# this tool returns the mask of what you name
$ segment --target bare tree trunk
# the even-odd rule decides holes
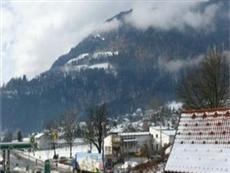
[[[70,158],[72,158],[72,144],[70,144]]]

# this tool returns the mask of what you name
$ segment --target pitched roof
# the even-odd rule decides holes
[[[165,169],[166,172],[174,172],[205,173],[210,173],[208,172],[217,173],[230,173],[230,113],[230,108],[226,109],[217,109],[213,110],[209,109],[195,111],[197,110],[187,111],[182,113],[179,124],[175,140],[168,160]]]
[[[151,134],[148,132],[122,132],[124,133],[119,133],[120,136],[146,136]]]

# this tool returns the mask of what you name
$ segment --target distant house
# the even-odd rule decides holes
[[[173,141],[175,136],[176,130],[169,127],[153,126],[152,125],[149,129],[149,131],[153,138],[153,149],[154,151],[158,151],[165,146],[166,146],[173,143]]]
[[[134,154],[141,154],[141,153],[144,149],[150,156],[152,153],[152,135],[148,132],[124,132],[126,133],[121,133],[111,134],[107,136],[104,140],[104,150],[106,158],[110,158],[115,162],[122,158],[124,158],[125,155]]]
[[[106,137],[105,136],[104,143],[104,150],[105,156],[107,160],[110,159],[115,163],[116,162],[119,160],[120,160],[122,153],[122,144],[121,146],[122,142],[120,136],[119,136],[116,134],[111,134]]]
[[[46,149],[50,149],[52,147],[51,144],[51,139],[49,135],[45,133],[39,133],[34,136],[35,140],[35,141],[37,144],[38,149],[42,150]]]
[[[143,149],[147,149],[149,154],[152,154],[152,137],[150,133],[148,132],[128,132],[124,133],[119,133],[118,135],[120,136],[122,143],[122,150],[124,154],[136,153],[140,152]]]
[[[230,108],[224,109],[211,109],[201,110],[187,111],[181,114],[181,116],[177,132],[173,146],[168,160],[165,168],[165,172],[168,173],[176,172],[179,173],[185,172],[194,173],[230,173]]]

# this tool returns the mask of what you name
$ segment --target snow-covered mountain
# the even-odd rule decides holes
[[[26,76],[19,78],[13,79],[1,88],[2,108],[2,123],[5,129],[11,129],[20,128],[25,131],[29,131],[41,128],[48,120],[57,118],[63,112],[67,110],[73,109],[78,111],[83,120],[88,108],[93,105],[106,102],[111,116],[119,115],[131,112],[139,107],[147,108],[151,106],[152,100],[160,99],[165,102],[176,100],[176,88],[182,74],[187,68],[191,68],[199,63],[203,56],[211,46],[224,47],[224,51],[229,51],[229,5],[228,1],[210,1],[201,3],[195,10],[199,10],[197,14],[206,13],[210,11],[210,5],[218,5],[212,22],[215,27],[211,28],[193,29],[195,24],[185,25],[184,30],[172,28],[165,30],[159,28],[149,27],[145,29],[141,29],[132,25],[126,20],[135,10],[124,11],[104,22],[109,25],[115,22],[119,22],[117,29],[96,31],[84,39],[77,45],[71,49],[68,53],[57,58],[50,69],[31,80],[27,80]]]

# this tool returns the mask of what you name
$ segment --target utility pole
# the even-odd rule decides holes
[[[6,173],[10,173],[10,150],[8,148],[7,153],[7,164]]]
[[[6,171],[6,150],[3,150],[3,169],[5,173]]]
[[[164,121],[163,116],[163,109],[164,109],[162,106],[160,116],[161,117],[160,128],[160,152],[162,149],[162,129],[163,119]]]

